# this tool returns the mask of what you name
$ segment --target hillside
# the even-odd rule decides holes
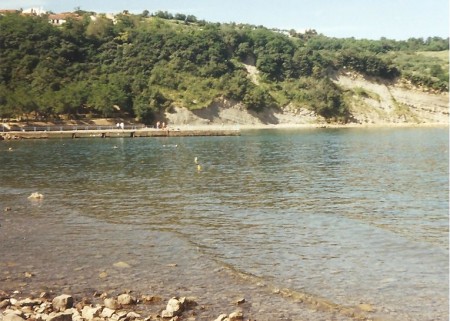
[[[46,17],[34,17],[11,14],[0,16],[0,70],[0,118],[5,119],[22,119],[46,121],[70,120],[91,121],[97,118],[125,118],[151,124],[160,119],[174,125],[195,124],[246,124],[263,125],[345,123],[369,124],[378,123],[448,123],[448,39],[434,38],[399,41],[384,39],[378,41],[329,38],[312,30],[302,33],[291,31],[270,30],[261,26],[209,23],[190,16],[160,12],[150,15],[146,12],[140,15],[121,14],[115,17],[115,22],[101,14],[79,11],[62,26],[52,26]]]

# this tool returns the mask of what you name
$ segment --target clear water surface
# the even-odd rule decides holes
[[[256,294],[251,309],[258,320],[312,318],[317,320],[333,318],[337,320],[352,319],[344,313],[306,308],[292,298],[304,297],[321,299],[340,310],[369,303],[374,309],[367,314],[385,320],[448,320],[448,212],[449,208],[448,153],[448,128],[404,128],[399,129],[337,129],[244,131],[241,137],[213,137],[47,140],[4,142],[0,143],[0,206],[13,209],[0,217],[0,268],[6,272],[0,278],[8,287],[24,281],[13,276],[17,273],[32,269],[37,277],[25,282],[28,287],[39,286],[39,282],[81,291],[91,287],[153,287],[153,291],[207,292],[210,300],[218,299],[228,291],[251,296],[262,289],[279,311],[290,299],[290,316],[264,310],[264,302],[257,303]],[[125,260],[131,267],[126,274],[116,269],[112,263]],[[44,194],[44,200],[32,202],[26,197],[36,191]],[[102,270],[113,277],[102,279],[97,276]],[[167,267],[176,262],[179,276]],[[200,170],[194,162],[195,156],[201,166]]]

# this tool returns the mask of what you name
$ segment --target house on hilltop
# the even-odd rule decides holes
[[[21,12],[18,10],[2,9],[0,9],[0,15],[15,14],[17,14]]]
[[[26,16],[43,16],[47,15],[48,19],[48,22],[54,26],[60,26],[67,22],[70,19],[74,19],[79,20],[83,18],[80,14],[73,12],[54,13],[50,13],[46,11],[41,8],[30,8],[25,10],[19,9],[21,10],[11,9],[0,9],[0,16],[4,15],[13,14],[18,14]],[[100,14],[100,16],[112,20],[114,24],[117,22],[115,14],[109,13],[107,14]],[[90,16],[91,21],[96,21],[98,15],[94,13]]]
[[[42,7],[40,8],[31,8],[23,10],[23,9],[18,10],[16,9],[0,9],[0,15],[13,14],[20,14],[26,16],[41,16],[46,14],[47,12]]]
[[[74,19],[80,19],[80,17],[78,14],[70,12],[65,12],[67,13],[52,14],[48,15],[48,19],[51,24],[55,26],[59,26],[67,22],[67,20],[71,18]]]
[[[21,11],[22,14],[28,15],[41,16],[47,13],[42,7],[38,8],[32,8],[26,9]]]

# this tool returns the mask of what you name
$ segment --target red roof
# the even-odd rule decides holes
[[[11,9],[0,9],[0,15],[1,13],[6,14],[10,14],[17,13],[21,12],[19,10]]]
[[[48,15],[48,19],[51,20],[66,20],[70,18],[79,18],[79,15],[75,13],[61,13],[57,14],[52,14]]]

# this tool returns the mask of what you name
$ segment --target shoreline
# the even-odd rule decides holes
[[[449,127],[449,123],[384,123],[362,124],[355,123],[341,124],[298,124],[293,124],[286,123],[282,124],[273,124],[267,125],[263,124],[249,125],[229,125],[230,128],[234,127],[243,130],[249,130],[272,129],[312,129],[335,128],[350,128],[348,129],[357,128],[409,128],[432,127]],[[198,127],[203,127],[214,126],[216,127],[227,128],[227,125],[222,126],[220,125],[207,125]],[[190,124],[185,126],[190,127]]]
[[[286,129],[290,130],[297,129],[347,128],[351,129],[358,128],[434,128],[448,128],[450,123],[434,122],[413,123],[409,122],[399,123],[382,122],[378,123],[348,123],[344,124],[332,123],[291,123],[269,124],[217,124],[213,123],[209,124],[174,124],[169,126],[165,129],[158,129],[140,124],[133,124],[124,129],[118,129],[114,126],[110,124],[97,127],[104,127],[100,129],[88,129],[88,127],[94,127],[98,125],[87,126],[83,125],[38,123],[14,123],[15,129],[0,131],[0,138],[9,134],[21,136],[23,135],[30,136],[34,134],[39,138],[44,138],[46,134],[66,136],[70,136],[76,139],[78,135],[83,137],[90,136],[94,137],[99,136],[104,138],[117,136],[130,137],[145,137],[170,136],[171,133],[174,136],[229,136],[238,135],[239,131],[243,130]],[[63,130],[59,129],[65,126],[78,127],[80,128]],[[29,130],[23,130],[26,126]]]

